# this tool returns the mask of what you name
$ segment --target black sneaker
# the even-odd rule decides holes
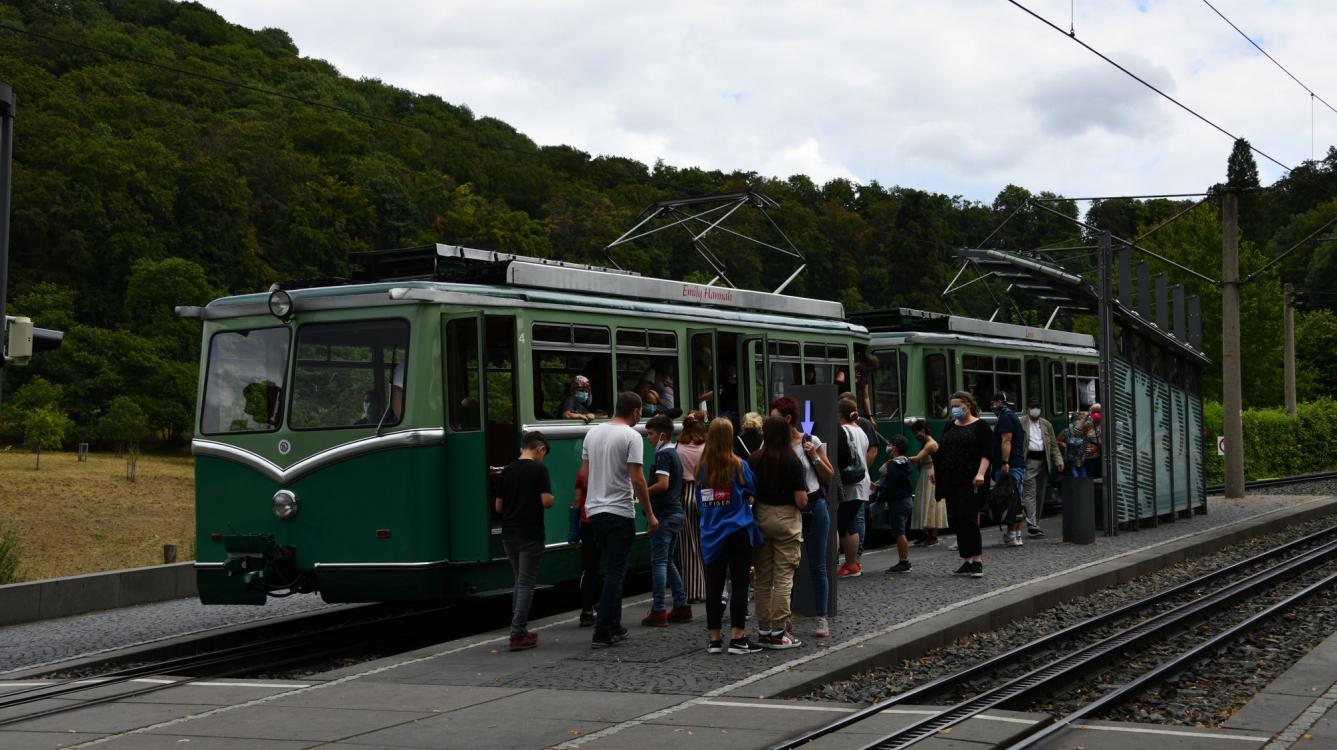
[[[884,572],[889,573],[900,573],[909,572],[912,567],[911,563],[907,560],[900,560],[896,565],[891,567]]]
[[[969,563],[970,569],[967,575],[972,578],[981,578],[984,576],[984,572],[982,562]]]
[[[708,642],[707,652],[710,654],[718,654],[723,653],[724,649],[722,640],[712,640]]]
[[[969,576],[972,571],[972,564],[969,562],[963,562],[960,568],[957,569],[953,575],[962,576]]]
[[[1028,527],[1027,533],[1029,537],[1034,538],[1042,538],[1046,536],[1045,532],[1038,525],[1033,527]]]
[[[731,640],[728,649],[728,653],[740,655],[760,653],[764,650],[761,646],[751,642],[745,637]]]
[[[614,637],[620,640],[626,640],[628,636],[628,631],[626,628],[619,625],[612,631]]]
[[[591,648],[598,649],[616,646],[626,640],[626,633],[624,629],[621,633],[614,633],[610,635],[601,635],[596,633],[593,637],[591,643]]]
[[[592,627],[596,621],[596,614],[592,611],[581,611],[579,618],[579,627]]]

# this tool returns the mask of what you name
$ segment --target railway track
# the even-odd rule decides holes
[[[1018,707],[1100,669],[1127,653],[1193,626],[1245,600],[1337,560],[1337,525],[1065,628],[957,672],[939,678],[773,746],[771,750],[790,750],[838,733],[898,705],[933,703],[933,698],[959,691],[974,695],[870,743],[867,734],[850,737],[850,746],[882,750],[908,747],[990,710]],[[1050,723],[1035,726],[1032,733],[1010,747],[1032,747],[1079,720],[1136,696],[1146,688],[1265,620],[1278,615],[1307,598],[1337,583],[1336,571],[1210,637],[1098,699]],[[979,693],[969,690],[968,685],[1026,664],[1026,671]],[[1113,623],[1144,618],[1098,640],[1063,650],[1064,645],[1104,632]],[[1209,585],[1216,588],[1156,614],[1167,602]],[[1035,668],[1028,666],[1047,651],[1061,654]],[[1266,569],[1230,581],[1257,566],[1281,560]]]
[[[1268,479],[1245,481],[1246,490],[1265,489],[1271,487],[1278,487],[1311,482],[1337,480],[1337,471],[1327,471]],[[1213,485],[1206,488],[1206,494],[1211,495],[1224,493],[1224,485]]]

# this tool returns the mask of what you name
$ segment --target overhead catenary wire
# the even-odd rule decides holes
[[[1208,0],[1201,1],[1234,30],[1310,95],[1312,99],[1315,99],[1337,114],[1337,108],[1335,108],[1300,80],[1253,39],[1243,31]]]
[[[1235,141],[1241,140],[1240,138],[1208,118],[1144,79],[1085,42],[1061,28],[1016,0],[1006,0],[1013,5],[1047,26],[1078,44],[1144,86],[1211,127]],[[1289,172],[1291,168],[1250,143],[1251,150]]]

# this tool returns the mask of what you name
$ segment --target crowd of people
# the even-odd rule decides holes
[[[898,558],[887,574],[910,573],[910,531],[918,530],[916,545],[937,545],[939,530],[951,526],[961,563],[955,575],[983,578],[983,516],[1007,497],[1003,516],[990,514],[1004,529],[1001,546],[1022,547],[1024,538],[1045,536],[1037,521],[1051,472],[1085,477],[1098,472],[1102,411],[1097,403],[1058,434],[1033,398],[1023,416],[1011,410],[1007,393],[995,393],[991,405],[996,418],[990,426],[970,392],[952,393],[949,420],[936,440],[923,420],[908,425],[918,447],[899,434],[885,441],[852,393],[842,393],[837,403],[838,439],[835,447],[804,431],[800,404],[789,396],[772,400],[768,417],[751,411],[735,421],[694,410],[685,414],[675,442],[675,420],[662,410],[648,418],[644,439],[636,429],[648,407],[640,393],[619,393],[612,418],[591,428],[585,437],[572,507],[568,541],[581,546],[580,625],[592,627],[592,648],[613,647],[628,637],[622,622],[623,585],[635,533],[635,505],[640,505],[650,537],[651,607],[640,624],[658,628],[694,620],[693,603],[704,603],[708,653],[744,654],[801,647],[790,616],[795,578],[801,561],[807,559],[813,638],[829,638],[830,545],[833,515],[842,562],[836,577],[860,577],[868,502],[876,502],[895,542]],[[549,444],[539,432],[525,435],[520,457],[501,472],[494,503],[501,520],[503,543],[515,576],[510,649],[533,649],[539,636],[526,627],[536,574],[544,549],[543,510],[554,502],[544,461]],[[746,634],[750,589],[753,593],[756,636]],[[653,467],[645,471],[645,439],[653,450]],[[870,468],[885,457],[876,476]],[[838,484],[839,500],[827,494]]]

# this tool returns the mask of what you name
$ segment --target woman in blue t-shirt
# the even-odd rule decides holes
[[[761,534],[754,521],[750,505],[756,492],[754,477],[748,464],[740,460],[733,452],[734,433],[732,423],[723,417],[711,421],[701,460],[697,470],[697,505],[699,513],[702,551],[705,564],[707,622],[709,634],[708,653],[721,653],[724,649],[721,632],[724,606],[722,598],[726,577],[731,581],[732,593],[729,606],[732,631],[728,649],[731,654],[759,653],[763,648],[748,641],[745,631],[752,549],[762,544]]]

